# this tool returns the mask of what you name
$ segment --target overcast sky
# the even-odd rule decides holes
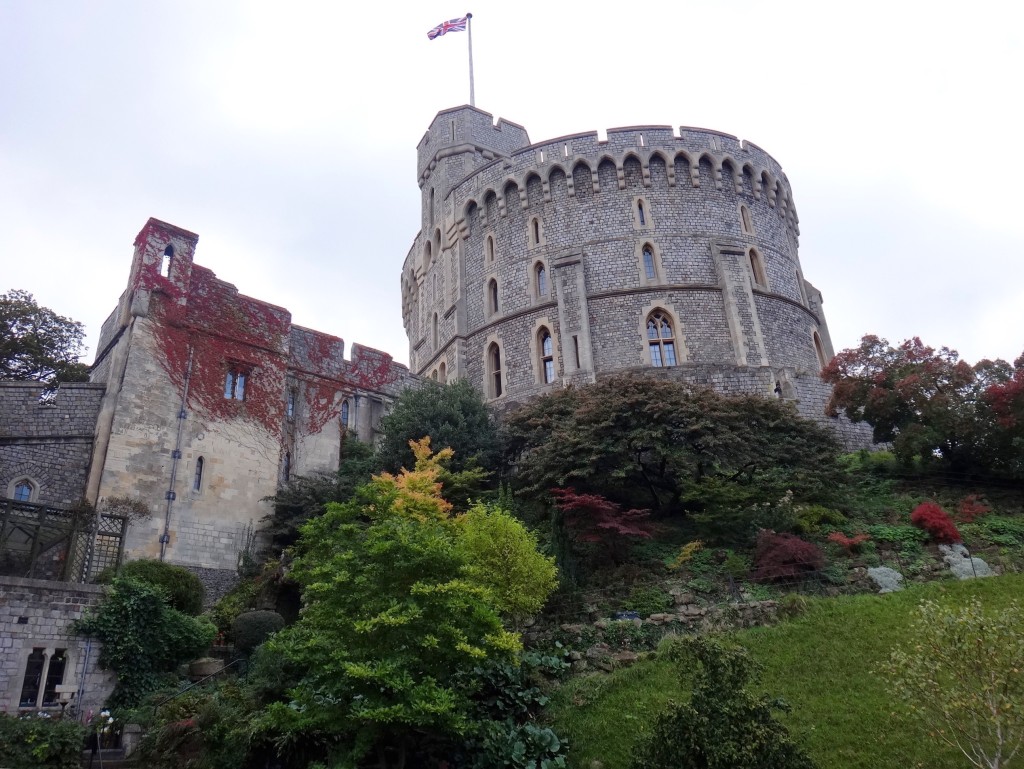
[[[779,160],[790,179],[801,224],[800,254],[805,276],[822,290],[835,349],[854,345],[865,332],[956,348],[970,362],[986,357],[1016,358],[1024,349],[1024,189],[1021,142],[1024,81],[1024,6],[1015,2],[776,2],[732,0],[629,3],[521,0],[462,7],[449,0],[380,3],[198,0],[0,0],[0,290],[27,289],[42,303],[87,325],[91,362],[100,326],[126,284],[134,237],[151,215],[200,234],[196,260],[246,294],[282,305],[302,324],[409,359],[400,310],[399,271],[419,224],[415,148],[436,111],[468,102],[467,34],[453,33],[429,42],[425,32],[443,20],[472,11],[477,107],[526,126],[533,142],[571,133],[638,124],[693,125],[729,132],[763,147]]]

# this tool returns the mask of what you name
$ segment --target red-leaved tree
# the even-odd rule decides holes
[[[977,518],[991,512],[992,508],[986,503],[976,494],[970,494],[961,499],[957,508],[957,520],[962,523],[971,523]]]
[[[635,509],[623,510],[621,506],[598,494],[581,494],[571,487],[550,489],[560,514],[564,530],[572,541],[596,544],[615,565],[621,564],[627,555],[629,542],[637,538],[651,538],[654,525],[649,521],[650,511],[646,509]]]
[[[962,541],[961,536],[954,522],[947,512],[934,502],[926,501],[917,506],[911,513],[910,520],[913,525],[927,532],[935,544],[954,544]]]
[[[824,568],[825,562],[823,554],[817,546],[794,535],[777,533],[763,528],[758,534],[753,561],[753,575],[755,580],[765,582],[780,582],[800,580]]]
[[[856,553],[860,552],[861,546],[871,539],[870,535],[863,533],[857,533],[852,536],[847,536],[841,532],[833,532],[828,535],[828,540],[842,547],[848,553]]]

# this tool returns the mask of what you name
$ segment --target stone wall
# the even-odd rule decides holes
[[[25,478],[34,486],[31,501],[47,504],[73,504],[83,499],[93,443],[96,421],[104,391],[103,385],[86,383],[64,384],[49,396],[40,401],[44,388],[39,382],[1,382],[0,390],[0,496],[13,496],[15,484]]]
[[[0,711],[12,713],[18,712],[29,658],[35,649],[43,649],[48,661],[58,650],[66,650],[67,660],[61,685],[76,693],[74,700],[80,712],[98,711],[112,691],[115,681],[114,674],[98,670],[97,661],[101,647],[97,641],[72,634],[69,626],[86,611],[99,603],[106,589],[101,586],[4,577],[0,577]],[[51,706],[44,709],[60,712],[59,706]],[[25,709],[38,710],[34,705]]]

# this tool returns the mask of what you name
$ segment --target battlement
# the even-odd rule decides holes
[[[485,161],[507,156],[530,143],[526,129],[519,124],[500,118],[495,122],[491,113],[466,105],[439,112],[417,146],[418,158],[418,183],[423,187],[440,161],[453,155],[468,154],[479,157]]]

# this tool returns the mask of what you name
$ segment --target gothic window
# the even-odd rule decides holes
[[[35,647],[28,658],[19,703],[19,708],[33,708],[37,706],[39,692],[46,661],[44,649]]]
[[[350,417],[350,409],[348,400],[343,400],[341,407],[341,414],[340,416],[341,426],[343,430],[348,428]]]
[[[638,221],[641,226],[646,226],[646,217],[644,208],[644,204],[642,200],[637,201],[637,209]]]
[[[536,293],[538,298],[542,299],[548,296],[548,284],[546,270],[545,266],[541,263],[537,263],[534,269]]]
[[[656,280],[657,274],[653,247],[649,244],[645,244],[642,251],[643,266],[646,278],[649,280]]]
[[[445,384],[447,380],[447,372],[446,365],[443,361],[438,368],[438,380],[441,384]]]
[[[161,276],[165,277],[169,277],[174,256],[174,250],[173,246],[169,244],[165,249],[161,259],[160,272]]]
[[[827,364],[826,356],[822,342],[817,331],[813,331],[813,343],[818,360],[820,369],[824,369]]]
[[[204,457],[199,457],[196,462],[193,483],[193,491],[197,492],[201,491],[205,464]]]
[[[485,242],[486,262],[491,265],[495,260],[495,245],[493,235],[488,235]]]
[[[56,649],[50,658],[43,689],[42,706],[47,707],[60,705],[59,697],[56,690],[62,684],[67,660],[66,649]]]
[[[539,217],[531,217],[530,223],[529,238],[530,246],[537,246],[541,244],[541,236],[542,238],[541,227]]]
[[[542,327],[539,331],[538,336],[541,371],[544,384],[553,383],[555,379],[555,372],[553,354],[553,342],[552,337],[549,331],[546,327]]]
[[[754,234],[751,216],[749,209],[744,205],[740,205],[741,224],[742,232],[745,234]]]
[[[496,279],[491,279],[488,283],[487,293],[488,291],[487,304],[488,314],[493,315],[498,313],[499,305],[498,285]]]
[[[756,286],[763,288],[767,288],[767,280],[762,260],[760,255],[756,249],[750,249],[748,253],[750,269],[753,282]]]
[[[501,351],[498,343],[492,343],[487,350],[486,361],[487,365],[488,393],[491,398],[497,398],[501,396],[503,391],[502,384],[501,361]]]
[[[652,367],[673,366],[677,364],[675,349],[674,333],[671,321],[663,311],[654,311],[647,319],[647,335]]]
[[[228,368],[225,379],[224,394],[225,399],[236,400],[240,401],[245,400],[245,390],[247,382],[247,373],[236,365]]]
[[[28,502],[32,500],[34,489],[33,484],[27,480],[21,480],[15,484],[13,498],[17,501],[24,502]]]

